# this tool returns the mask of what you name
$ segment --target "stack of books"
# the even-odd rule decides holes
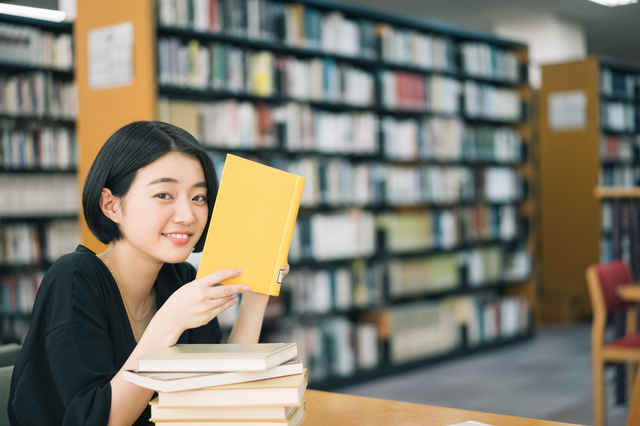
[[[179,344],[138,358],[140,368],[124,372],[124,379],[139,386],[157,391],[157,397],[151,401],[151,421],[160,426],[220,426],[224,425],[243,426],[265,425],[272,426],[280,425],[295,426],[301,424],[305,416],[304,394],[307,386],[307,371],[300,362],[292,361],[297,355],[296,343],[268,343],[260,344]]]

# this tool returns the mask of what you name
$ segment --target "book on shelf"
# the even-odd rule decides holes
[[[162,426],[209,426],[213,425],[218,426],[276,426],[280,425],[285,426],[296,426],[300,425],[306,416],[306,407],[304,404],[300,406],[284,407],[289,410],[287,417],[283,419],[240,419],[220,420],[216,419],[215,421],[207,420],[192,419],[188,418],[184,419],[163,419],[151,418],[151,421]]]
[[[223,280],[220,284],[245,284],[251,286],[252,291],[277,296],[281,286],[304,185],[305,178],[229,154],[226,160],[204,248],[197,275],[200,278],[221,269],[235,267],[243,270],[243,274],[239,277]]]
[[[222,372],[245,371],[263,371],[291,360],[297,356],[297,347],[295,343],[255,343],[253,344],[179,344],[138,357],[138,372]]]
[[[151,412],[151,416],[156,422],[174,420],[179,419],[193,421],[204,420],[211,421],[232,420],[237,421],[242,420],[249,421],[247,420],[258,421],[262,420],[277,421],[283,421],[290,417],[293,412],[299,406],[263,406],[247,407],[243,406],[239,407],[159,407],[157,396],[150,402]]]
[[[271,379],[193,390],[167,393],[158,392],[158,407],[241,407],[266,406],[301,406],[304,401],[304,393],[308,384],[306,368],[302,374],[288,376]]]
[[[291,362],[272,367],[263,371],[234,371],[218,373],[213,373],[205,372],[201,373],[185,372],[142,372],[131,370],[124,371],[123,376],[124,380],[146,388],[161,392],[175,392],[217,386],[268,379],[303,373],[303,365],[299,362]]]

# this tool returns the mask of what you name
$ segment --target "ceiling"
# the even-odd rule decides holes
[[[585,0],[391,0],[332,0],[333,2],[346,3],[393,13],[440,20],[481,31],[490,32],[495,22],[512,18],[520,18],[533,15],[552,14],[561,19],[573,21],[583,26],[586,36],[588,53],[604,56],[634,65],[640,66],[640,4],[635,4],[617,7],[607,7]],[[59,0],[0,0],[7,3],[48,8],[57,8]]]

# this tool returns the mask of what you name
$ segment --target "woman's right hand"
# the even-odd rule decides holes
[[[185,330],[199,327],[208,323],[222,312],[235,304],[239,299],[233,295],[250,291],[250,287],[245,285],[214,285],[225,279],[240,276],[243,271],[233,268],[220,270],[184,285],[172,294],[156,314],[149,325],[149,327],[158,323],[171,338],[173,345]]]

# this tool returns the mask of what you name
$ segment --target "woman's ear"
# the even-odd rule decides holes
[[[107,188],[103,188],[101,193],[100,202],[100,207],[104,215],[116,223],[119,223],[119,213],[121,205],[119,197],[113,196],[111,190]]]

